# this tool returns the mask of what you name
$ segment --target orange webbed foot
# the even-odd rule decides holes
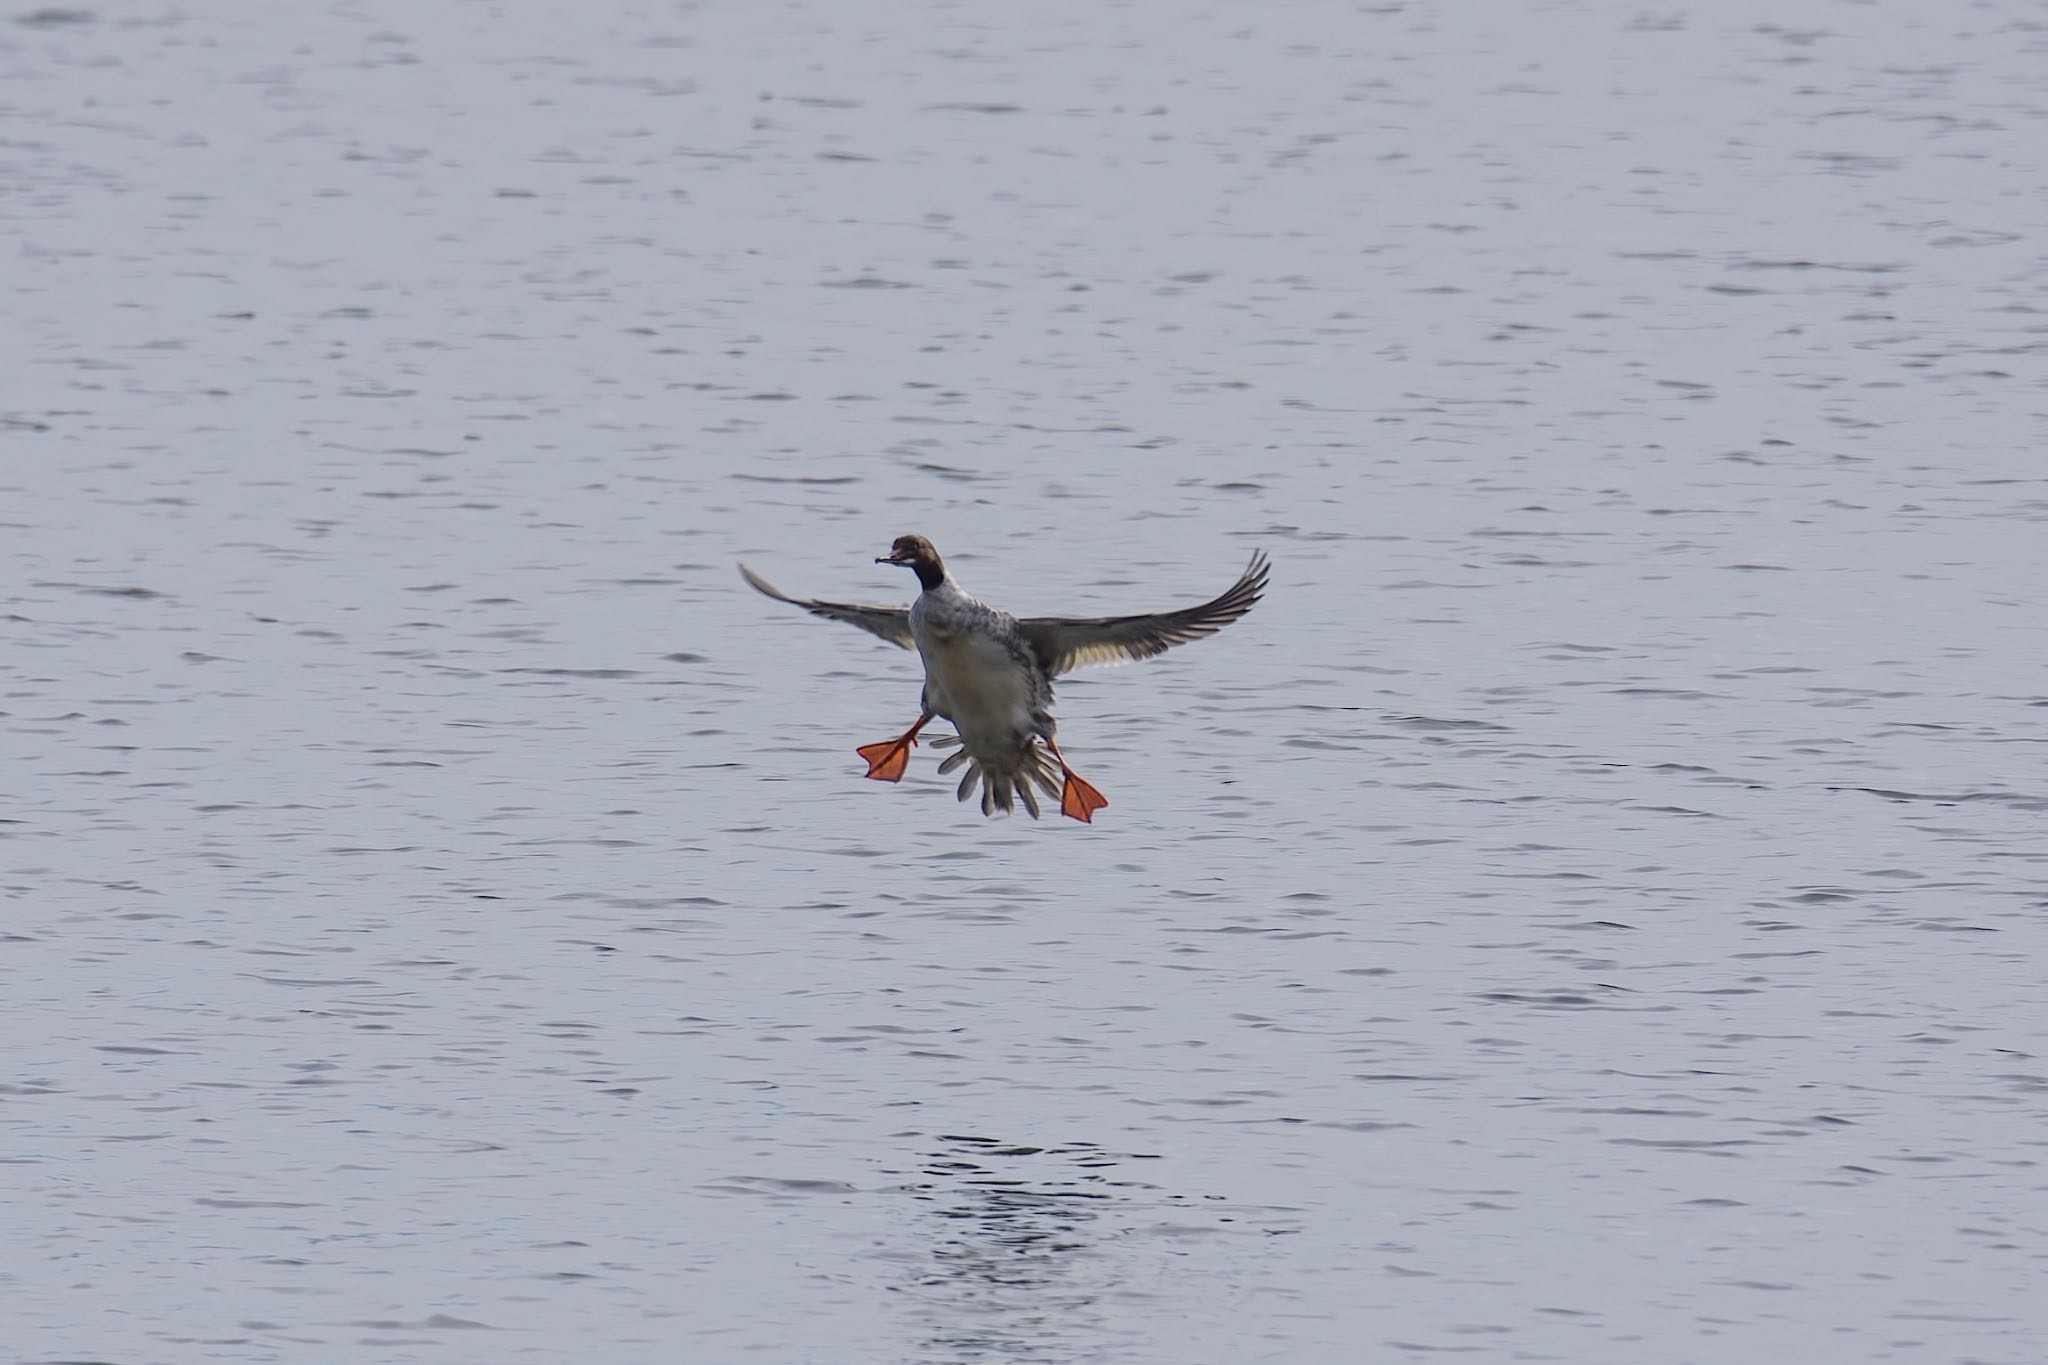
[[[1094,787],[1069,769],[1064,772],[1064,783],[1061,800],[1061,813],[1083,823],[1091,823],[1093,812],[1107,806],[1108,800]]]
[[[866,777],[877,781],[897,782],[906,774],[911,745],[915,743],[914,739],[899,738],[861,746],[856,751],[869,765]]]
[[[906,773],[910,749],[916,744],[918,734],[932,718],[930,712],[922,715],[904,734],[892,740],[861,746],[855,751],[870,764],[866,777],[874,780],[892,782],[899,781]]]

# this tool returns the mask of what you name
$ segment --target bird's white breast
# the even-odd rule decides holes
[[[922,597],[912,610],[913,635],[925,667],[933,706],[954,724],[971,751],[1008,752],[1032,732],[1032,680],[1004,639],[986,630],[984,620],[962,598],[937,591]]]

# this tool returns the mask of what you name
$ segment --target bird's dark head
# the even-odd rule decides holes
[[[922,587],[928,589],[938,586],[945,578],[945,570],[942,559],[933,544],[922,535],[909,534],[897,537],[888,556],[879,557],[876,562],[911,566],[916,572]]]

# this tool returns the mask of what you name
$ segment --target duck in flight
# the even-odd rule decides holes
[[[933,741],[936,748],[958,747],[938,767],[942,775],[967,764],[957,795],[964,801],[979,787],[982,812],[1011,811],[1019,799],[1034,819],[1040,814],[1034,786],[1059,799],[1061,813],[1086,824],[1108,801],[1068,766],[1054,738],[1052,680],[1078,667],[1138,661],[1215,632],[1244,616],[1260,598],[1268,581],[1269,560],[1257,553],[1234,585],[1210,602],[1176,611],[1102,618],[1054,617],[1016,618],[969,595],[956,583],[930,540],[914,534],[897,537],[889,554],[875,562],[910,567],[923,589],[909,608],[857,605],[789,597],[742,564],[739,571],[751,587],[772,598],[863,629],[899,647],[918,650],[926,671],[919,718],[902,736],[858,747],[872,780],[900,781],[919,733],[935,716],[953,723],[958,735]]]

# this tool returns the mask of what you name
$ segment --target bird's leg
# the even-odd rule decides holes
[[[910,749],[915,745],[917,735],[933,718],[932,712],[924,712],[907,731],[896,739],[861,746],[855,751],[870,764],[866,777],[875,780],[893,782],[899,781],[906,772]]]
[[[1045,742],[1048,749],[1059,764],[1064,781],[1061,797],[1061,810],[1063,814],[1084,823],[1091,823],[1093,811],[1107,807],[1108,801],[1097,789],[1076,774],[1067,764],[1056,743],[1048,737]]]

